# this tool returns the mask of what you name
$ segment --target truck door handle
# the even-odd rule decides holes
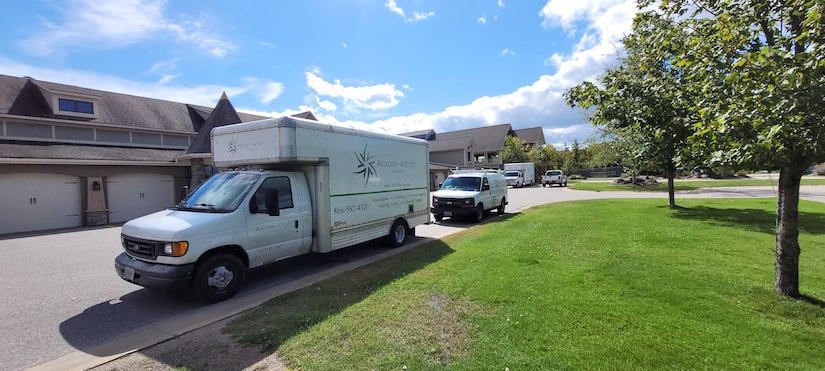
[[[297,220],[295,220],[294,223],[294,228],[297,229],[298,229],[299,225],[299,221]]]

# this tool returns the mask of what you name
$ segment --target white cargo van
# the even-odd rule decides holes
[[[245,169],[220,172],[208,179],[175,207],[129,221],[122,227],[122,243],[125,251],[115,259],[116,271],[124,280],[147,287],[188,287],[199,297],[209,301],[224,300],[237,292],[248,269],[309,252],[324,253],[385,236],[394,247],[404,244],[417,225],[429,222],[428,198],[428,149],[426,141],[394,135],[387,135],[333,126],[296,118],[285,117],[219,127],[212,130],[212,147],[215,167]]]
[[[532,163],[507,163],[503,165],[504,169],[504,175],[508,186],[519,187],[528,186],[533,186],[535,183],[535,165]]]
[[[444,217],[451,217],[469,216],[476,222],[480,222],[486,212],[495,208],[499,214],[504,214],[507,203],[507,185],[504,177],[499,171],[461,171],[447,177],[438,191],[432,193],[432,204],[431,211],[437,221],[441,221]]]

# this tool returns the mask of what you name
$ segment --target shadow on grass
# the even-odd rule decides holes
[[[225,329],[233,338],[244,344],[260,346],[264,350],[274,350],[288,339],[363,300],[377,290],[390,283],[422,268],[453,252],[451,248],[442,241],[436,240],[402,253],[339,275],[303,289],[273,299],[229,324]]]
[[[808,303],[825,309],[825,300],[820,299],[812,296],[806,295],[803,294],[799,299]]]
[[[776,216],[775,212],[757,209],[719,208],[704,206],[680,207],[674,209],[673,216],[681,219],[706,221],[711,224],[731,227],[771,234],[775,233],[775,220]],[[825,234],[825,214],[799,211],[799,229],[801,233],[814,234]]]

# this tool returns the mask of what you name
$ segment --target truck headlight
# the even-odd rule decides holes
[[[474,199],[470,198],[472,199],[466,199],[462,202],[466,205],[473,205],[474,203]]]
[[[165,243],[164,248],[164,254],[170,256],[174,257],[178,257],[182,256],[186,254],[188,250],[188,242],[184,241],[178,242],[169,242]]]

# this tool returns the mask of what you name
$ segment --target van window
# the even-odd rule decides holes
[[[488,187],[489,189],[489,185],[488,178],[484,177],[486,178],[483,178],[482,186],[482,190],[484,187]]]
[[[266,195],[274,190],[278,190],[279,205],[279,209],[288,209],[293,207],[293,201],[290,183],[288,177],[274,177],[268,178],[263,182],[254,195],[257,206],[257,210],[266,210]]]

